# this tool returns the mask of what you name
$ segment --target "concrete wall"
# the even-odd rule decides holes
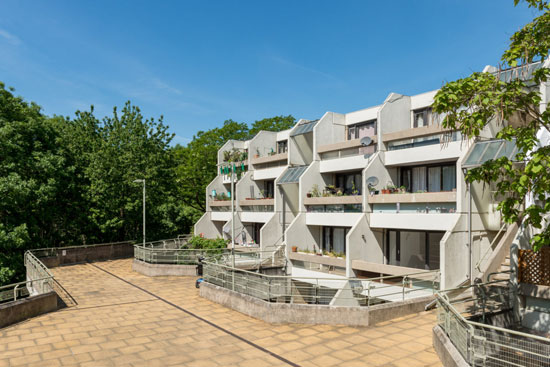
[[[386,99],[378,113],[378,132],[379,150],[386,150],[383,148],[382,135],[384,134],[407,129],[411,127],[411,117],[410,113],[411,109],[410,101],[410,97],[395,93],[391,93]]]
[[[188,265],[166,264],[152,264],[141,261],[134,259],[132,266],[132,270],[147,276],[153,277],[160,276],[197,276],[197,265]]]
[[[297,246],[299,250],[305,250],[317,252],[319,251],[320,233],[319,227],[306,225],[306,213],[300,213],[294,220],[288,228],[285,235],[287,248],[289,252],[292,246]]]
[[[303,203],[303,199],[307,197],[307,193],[311,191],[314,185],[318,185],[320,191],[324,190],[325,185],[332,184],[328,179],[329,175],[322,175],[319,171],[319,161],[313,161],[310,165],[302,175],[299,180],[299,212],[305,212],[306,208]]]
[[[211,212],[205,212],[201,218],[195,223],[194,228],[194,234],[198,235],[202,233],[204,237],[209,238],[223,238],[222,226],[223,228],[223,222],[215,222],[210,219]]]
[[[0,328],[2,328],[48,312],[56,311],[58,308],[58,297],[56,293],[52,291],[41,295],[33,296],[10,302],[0,304]]]
[[[252,158],[259,154],[260,157],[264,157],[273,152],[277,152],[277,141],[276,143],[277,136],[277,132],[264,131],[260,131],[254,138],[250,140],[249,145],[249,162],[252,162]],[[251,170],[255,168],[251,163]]]
[[[363,214],[356,222],[346,236],[346,277],[355,277],[356,275],[352,267],[352,260],[362,260],[384,264],[383,249],[383,231],[380,230],[374,231],[370,228],[368,220],[368,214]]]
[[[200,287],[200,296],[233,309],[249,316],[257,318],[273,324],[291,323],[308,324],[346,325],[351,326],[368,326],[410,314],[423,311],[426,304],[431,301],[433,297],[425,297],[407,301],[390,303],[368,307],[353,307],[280,303],[271,303],[249,296],[245,295],[208,283],[202,283]]]
[[[50,251],[51,256],[39,258],[47,268],[51,268],[63,265],[88,262],[97,261],[103,261],[113,259],[130,258],[134,256],[134,242],[121,242],[119,243],[111,243],[86,246],[80,246],[60,248]]]
[[[342,142],[346,140],[346,128],[345,124],[346,120],[346,115],[332,112],[327,112],[314,127],[313,138],[314,136],[314,160],[320,160],[320,156],[317,152],[317,147],[324,145]]]

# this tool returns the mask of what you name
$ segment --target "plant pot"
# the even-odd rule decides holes
[[[312,195],[311,193],[307,193],[306,195],[309,199],[310,197],[311,199]]]
[[[386,189],[382,189],[381,192],[382,190],[382,194],[389,194],[390,192],[390,190]]]
[[[297,252],[297,246],[292,246],[291,250],[292,248],[292,252]]]
[[[322,256],[322,253],[316,253],[317,256]]]
[[[255,154],[254,157],[255,158],[259,158],[259,154]]]

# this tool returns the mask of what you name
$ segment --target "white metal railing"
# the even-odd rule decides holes
[[[54,277],[47,268],[30,250],[24,253],[24,261],[26,269],[26,281],[11,284],[0,287],[0,303],[15,301],[22,298],[30,296],[38,295],[54,291]]]
[[[496,235],[493,239],[490,244],[485,251],[478,261],[475,266],[476,269],[481,272],[481,267],[482,263],[486,262],[486,260],[487,256],[495,250],[499,242],[502,237],[506,232],[508,225],[507,223],[504,223],[500,228]]]
[[[368,306],[388,302],[403,301],[407,299],[433,295],[438,286],[439,276],[439,271],[427,271],[410,274],[403,276],[389,276],[365,279],[357,278],[348,278],[337,276],[322,278],[295,276],[288,276],[268,275],[231,267],[224,264],[203,261],[203,276],[205,281],[234,291],[270,302],[285,303],[318,304],[337,304],[339,300],[345,302],[353,300],[357,305]]]
[[[474,296],[451,301],[447,295],[457,289],[447,290],[436,293],[438,308],[438,323],[468,364],[475,366],[550,366],[550,339],[519,331],[487,324],[495,313],[511,312],[511,298],[513,292],[504,281],[494,281],[460,288],[464,290],[471,288]]]

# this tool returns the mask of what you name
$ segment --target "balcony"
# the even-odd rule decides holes
[[[367,147],[362,146],[359,139],[348,140],[343,142],[319,146],[316,152],[321,155],[320,172],[331,172],[362,169],[365,168],[368,162],[364,155],[374,153],[376,148],[376,135],[371,137],[374,143],[371,146]]]
[[[405,203],[443,203],[456,202],[456,192],[452,192],[437,192],[415,193],[403,193],[387,194],[369,195],[367,199],[369,204],[382,204]]]
[[[250,162],[254,165],[263,164],[281,161],[286,161],[288,158],[288,154],[289,153],[285,152],[284,153],[274,154],[262,157],[253,158]]]
[[[371,228],[403,229],[433,231],[448,231],[453,228],[461,214],[453,213],[441,214],[436,211],[427,213],[417,212],[397,212],[374,212],[370,214],[370,222],[369,224]]]
[[[272,198],[246,198],[248,199],[238,201],[241,207],[246,206],[274,206],[274,199]]]
[[[224,207],[231,206],[231,200],[212,200],[209,202],[209,206],[212,207]]]
[[[348,196],[340,196],[318,197],[308,197],[304,198],[304,205],[332,205],[355,204],[362,204],[362,199],[363,199],[362,195],[352,195]]]

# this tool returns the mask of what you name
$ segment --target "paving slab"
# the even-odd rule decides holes
[[[0,366],[244,366],[441,366],[431,342],[431,332],[436,320],[435,312],[425,312],[406,316],[366,328],[326,325],[272,325],[229,309],[200,297],[195,286],[195,277],[148,277],[132,271],[132,259],[128,259],[58,267],[51,269],[56,278],[77,302],[75,306],[34,318],[0,330]]]

